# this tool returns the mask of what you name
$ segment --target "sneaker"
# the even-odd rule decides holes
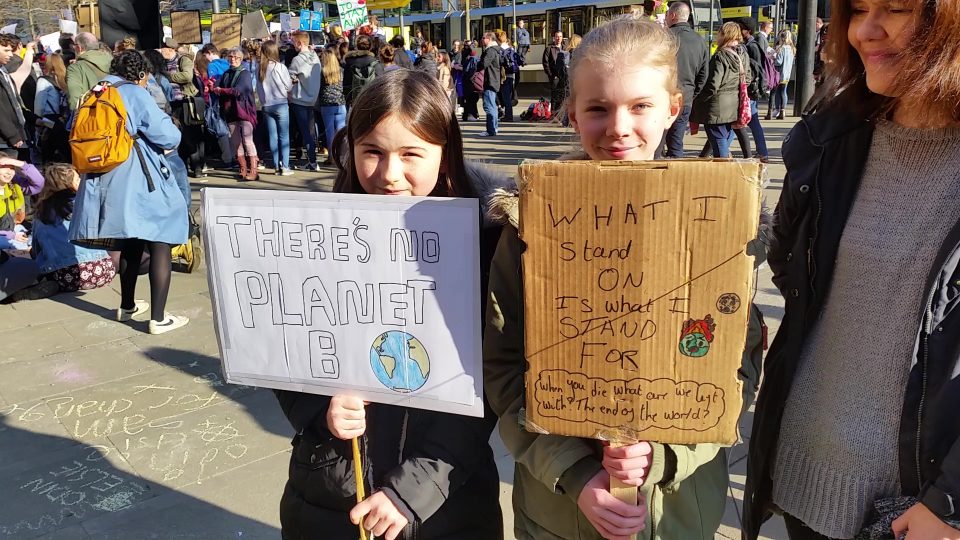
[[[168,314],[170,313],[165,313],[165,317],[163,321],[150,320],[148,328],[151,335],[155,335],[162,334],[182,327],[189,323],[189,318]]]
[[[483,137],[491,137],[496,136],[496,133],[491,134],[491,133],[486,132],[482,132],[478,134],[478,136]]]
[[[277,171],[277,175],[280,176],[291,176],[295,175],[295,173],[292,169],[288,168],[282,168]]]
[[[145,313],[149,310],[149,303],[141,300],[135,300],[135,306],[130,309],[119,308],[116,313],[116,320],[120,322],[124,322],[132,320],[135,317]]]
[[[321,170],[319,165],[316,163],[308,163],[303,165],[297,166],[296,169],[301,170],[314,172],[318,172]]]
[[[201,173],[205,174],[208,173],[213,170],[213,169],[209,167],[206,165],[204,165],[201,170]]]
[[[257,170],[260,171],[265,171],[266,169],[266,167],[262,162],[257,164]]]

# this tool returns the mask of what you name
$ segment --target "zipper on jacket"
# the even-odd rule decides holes
[[[916,480],[918,489],[922,486],[921,459],[921,445],[922,421],[925,404],[925,396],[928,378],[927,367],[929,348],[928,342],[929,336],[932,330],[932,308],[934,293],[938,288],[940,279],[938,278],[934,281],[932,289],[929,292],[924,317],[921,360],[920,365],[922,372],[922,380],[920,400],[918,407],[915,449],[916,470],[917,476]]]

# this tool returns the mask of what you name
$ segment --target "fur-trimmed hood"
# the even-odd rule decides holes
[[[494,170],[479,162],[471,161],[465,161],[467,175],[480,201],[480,208],[483,218],[483,227],[488,228],[502,226],[505,222],[495,218],[493,207],[500,193],[512,193],[515,198],[518,193],[515,181],[507,176]]]

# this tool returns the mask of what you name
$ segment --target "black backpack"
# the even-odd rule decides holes
[[[349,89],[350,96],[354,99],[358,96],[360,92],[376,78],[376,67],[378,62],[374,61],[366,66],[353,65],[352,69],[352,76],[351,85]]]

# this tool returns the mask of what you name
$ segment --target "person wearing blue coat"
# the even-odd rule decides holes
[[[160,109],[145,89],[148,75],[147,63],[138,51],[124,51],[115,57],[111,65],[111,74],[103,79],[115,85],[127,81],[135,84],[123,84],[117,87],[126,109],[128,133],[139,136],[135,143],[144,159],[142,164],[136,150],[132,151],[125,162],[106,173],[85,175],[77,195],[69,236],[70,241],[80,246],[120,251],[121,304],[115,317],[123,323],[150,310],[149,332],[155,335],[187,325],[187,318],[166,313],[165,308],[171,276],[171,246],[186,243],[188,235],[188,203],[175,177],[168,155],[175,156],[181,134],[169,116]],[[150,253],[151,304],[135,299],[134,294],[141,258],[145,249]]]

